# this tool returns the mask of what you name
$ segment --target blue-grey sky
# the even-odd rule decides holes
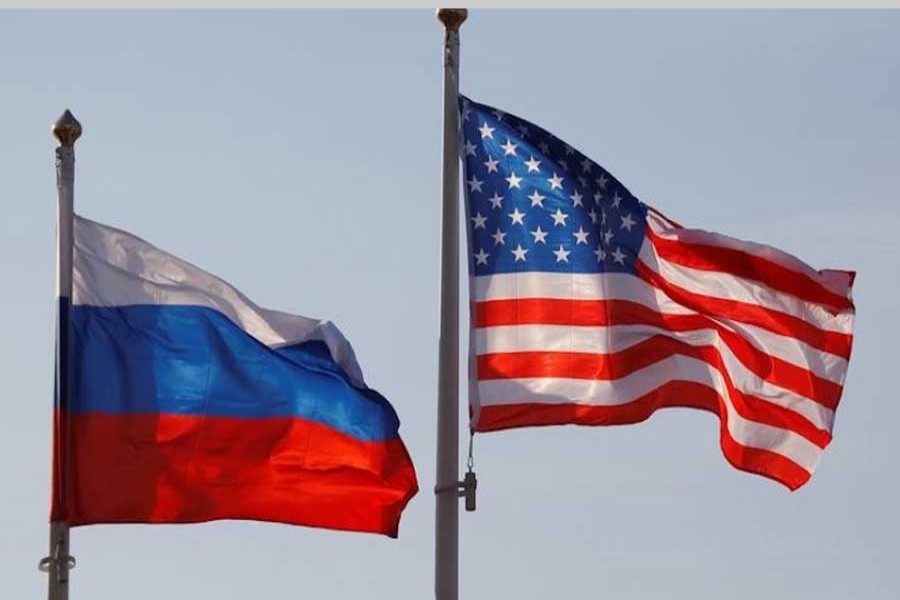
[[[46,552],[52,359],[55,186],[50,122],[69,106],[86,127],[77,149],[76,211],[131,231],[233,282],[261,305],[335,320],[353,343],[367,377],[396,407],[423,489],[406,510],[399,540],[262,523],[228,522],[183,526],[95,526],[74,530],[72,598],[276,598],[420,600],[432,594],[434,442],[437,356],[442,32],[431,11],[158,12],[1,12],[0,17],[0,316],[4,419],[0,420],[0,598],[41,598],[46,583],[35,564]],[[720,453],[716,417],[696,411],[666,410],[641,425],[615,428],[549,427],[478,436],[479,512],[461,515],[461,594],[463,598],[770,599],[894,599],[900,586],[896,424],[900,417],[896,360],[900,201],[900,12],[792,11],[474,11],[462,29],[462,92],[541,124],[607,167],[639,197],[682,223],[778,246],[819,267],[856,269],[857,339],[832,443],[811,483],[796,493],[730,467]]]

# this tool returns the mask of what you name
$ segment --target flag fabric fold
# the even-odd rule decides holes
[[[472,430],[483,432],[517,427],[561,424],[606,425],[637,423],[663,407],[691,407],[719,415],[721,448],[727,460],[737,468],[770,477],[795,490],[808,481],[829,441],[850,358],[854,309],[851,294],[854,273],[833,270],[817,271],[790,255],[769,247],[679,225],[637,199],[605,169],[547,131],[513,115],[462,97],[462,145],[468,225],[471,314],[470,407]]]
[[[332,323],[260,308],[226,282],[126,232],[76,216],[70,354],[72,382],[68,408],[69,427],[67,497],[54,499],[52,518],[64,518],[72,525],[121,522],[184,523],[224,519],[248,519],[396,535],[402,510],[418,489],[414,468],[398,432],[399,420],[388,401],[366,385],[350,344]]]

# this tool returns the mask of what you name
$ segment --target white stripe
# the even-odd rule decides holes
[[[802,300],[792,295],[776,291],[762,283],[721,272],[711,272],[684,266],[666,260],[658,256],[650,241],[646,239],[639,253],[639,259],[649,268],[671,283],[692,293],[728,300],[744,302],[785,313],[799,318],[822,330],[848,334],[852,332],[853,310],[847,310],[835,315],[818,304]]]
[[[669,314],[698,314],[674,301],[663,292],[632,275],[620,273],[573,274],[563,273],[523,272],[471,277],[471,292],[473,301],[505,300],[510,299],[541,298],[571,300],[625,300],[646,306],[658,312]]]
[[[662,335],[696,346],[714,346],[719,350],[728,373],[735,387],[743,392],[766,400],[802,416],[821,429],[832,431],[835,412],[821,404],[765,380],[746,368],[721,339],[715,330],[705,329],[674,333],[653,326],[637,325],[627,325],[601,328],[540,325],[495,327],[475,330],[478,354],[513,352],[578,352],[594,354],[608,354],[622,351],[653,336]]]
[[[315,340],[324,341],[335,359],[358,385],[363,385],[363,376],[351,346],[332,322],[261,308],[228,283],[171,254],[165,252],[129,233],[76,216],[73,285],[73,304],[111,307],[135,305],[183,305],[209,307],[220,312],[249,334],[264,344],[275,347]]]
[[[512,340],[522,340],[523,346],[534,346],[529,351],[545,351],[601,352],[593,349],[607,345],[620,349],[626,348],[642,340],[646,336],[660,334],[679,339],[679,333],[660,327],[649,325],[632,324],[602,327],[555,325],[522,325],[498,326],[477,329],[475,334],[479,342],[478,353],[510,351],[501,349],[506,344],[512,344]],[[750,325],[739,325],[740,327],[735,333],[760,351],[804,369],[838,385],[843,385],[848,367],[848,361],[836,355],[813,348],[799,340],[778,334]],[[522,329],[523,333],[515,333],[515,329]],[[489,342],[494,349],[487,350]],[[546,343],[547,347],[541,348],[541,343]]]
[[[679,304],[671,299],[662,291],[631,275],[615,273],[587,274],[569,274],[524,272],[472,277],[470,283],[472,301],[484,301],[535,298],[578,300],[602,300],[611,299],[631,301],[649,308],[661,314],[682,315],[695,315],[702,314]],[[809,364],[811,370],[836,383],[842,383],[847,367],[847,361],[841,357],[810,346],[801,340],[771,332],[762,328],[716,315],[714,320],[734,331],[752,343],[758,348],[798,365]],[[847,333],[851,333],[853,314],[845,314],[840,316],[847,322]],[[774,344],[775,352],[770,352],[769,343]]]
[[[766,245],[738,239],[708,231],[673,227],[668,220],[653,211],[648,211],[647,221],[653,232],[659,236],[672,241],[708,245],[741,251],[775,263],[785,268],[807,276],[833,293],[851,300],[851,277],[846,271],[828,270],[818,271],[794,256],[772,247]]]
[[[813,347],[798,339],[769,331],[753,325],[734,322],[730,322],[728,327],[758,349],[792,364],[806,369],[827,380],[843,385],[849,365],[849,361],[842,357]]]
[[[691,381],[705,385],[717,391],[725,400],[729,433],[742,446],[773,451],[791,460],[812,473],[821,454],[821,449],[805,438],[788,430],[748,420],[737,414],[730,401],[721,374],[702,361],[687,357],[675,356],[647,367],[619,380],[603,381],[549,378],[490,380],[479,382],[479,391],[482,407],[526,403],[563,404],[578,404],[600,406],[619,406],[634,401],[670,381]]]

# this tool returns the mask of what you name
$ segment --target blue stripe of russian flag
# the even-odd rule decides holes
[[[321,341],[309,341],[273,349],[255,340],[218,311],[202,306],[150,305],[108,307],[76,305],[72,313],[74,337],[72,413],[152,413],[249,418],[298,417],[318,422],[363,441],[380,441],[396,437],[399,423],[392,406],[377,391],[355,387]]]

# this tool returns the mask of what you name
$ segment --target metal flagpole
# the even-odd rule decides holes
[[[435,543],[435,596],[437,600],[458,600],[458,502],[460,485],[459,480],[459,397],[458,392],[459,362],[459,142],[458,82],[459,68],[459,28],[467,16],[467,9],[438,9],[437,16],[445,28],[443,102],[443,157],[441,281],[438,402],[437,411],[437,445]]]
[[[57,186],[58,194],[57,227],[57,284],[58,306],[55,367],[56,384],[55,388],[52,520],[50,524],[49,556],[41,560],[39,567],[48,573],[48,600],[68,600],[69,570],[75,566],[75,559],[69,555],[69,527],[67,521],[68,468],[70,460],[69,445],[69,425],[68,404],[70,379],[68,358],[71,299],[72,295],[74,200],[74,144],[82,132],[81,125],[67,109],[54,124],[52,130],[60,145],[56,149]]]

